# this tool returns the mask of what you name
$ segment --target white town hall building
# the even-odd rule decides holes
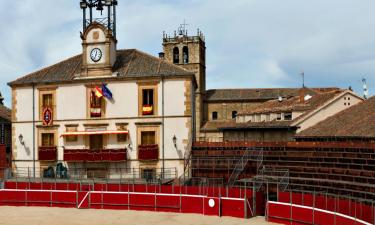
[[[82,54],[75,56],[22,77],[9,83],[12,89],[12,118],[13,170],[19,176],[33,176],[40,177],[67,176],[83,178],[112,178],[141,177],[149,179],[158,178],[179,177],[184,171],[184,162],[185,152],[190,146],[195,127],[194,119],[195,93],[198,86],[195,74],[166,60],[181,57],[188,63],[188,55],[183,55],[183,48],[187,49],[188,42],[181,47],[180,55],[175,55],[155,57],[135,49],[117,50],[115,14],[116,1],[109,1],[107,22],[93,20],[91,7],[90,19],[86,19],[86,9],[90,8],[82,1],[81,6],[84,12],[84,26],[81,34],[82,44]],[[203,36],[196,36],[189,44],[194,42],[204,46]],[[58,174],[56,166],[59,162],[63,172],[67,168],[67,174]],[[47,169],[49,167],[56,168],[55,172]]]

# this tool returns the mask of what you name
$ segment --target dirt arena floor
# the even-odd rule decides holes
[[[13,225],[20,225],[24,224],[31,225],[68,225],[118,225],[174,225],[214,225],[218,224],[233,225],[268,225],[275,223],[266,223],[263,217],[253,218],[249,220],[226,217],[222,217],[204,216],[196,214],[185,214],[138,211],[103,210],[87,209],[56,208],[40,207],[4,207],[0,207],[0,216],[1,214],[0,224]]]

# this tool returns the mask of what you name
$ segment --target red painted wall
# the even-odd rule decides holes
[[[117,209],[138,210],[157,211],[187,213],[194,213],[213,216],[229,216],[241,218],[247,217],[251,217],[252,192],[238,189],[213,188],[203,189],[199,187],[171,186],[139,185],[115,184],[97,184],[91,185],[83,184],[61,183],[42,183],[12,182],[5,182],[5,189],[0,191],[0,205],[10,205],[62,207],[94,208],[101,209]],[[214,200],[214,206],[208,204],[210,200]],[[229,197],[221,197],[227,193]],[[249,204],[245,203],[245,195]],[[262,199],[261,194],[258,198]]]
[[[371,205],[348,200],[349,199],[339,199],[324,195],[316,195],[301,193],[280,192],[278,196],[279,203],[293,203],[293,208],[288,204],[276,204],[272,203],[268,204],[268,211],[269,221],[285,224],[291,224],[291,220],[295,224],[313,224],[313,220],[315,224],[333,225],[337,224],[354,225],[365,224],[366,222],[372,224],[374,221],[374,211]],[[354,217],[358,220],[362,220],[364,222],[355,221]],[[347,218],[341,215],[349,216],[353,218]]]

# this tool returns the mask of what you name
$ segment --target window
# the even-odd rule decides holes
[[[127,140],[127,135],[125,134],[117,134],[117,141],[120,142],[126,142]]]
[[[237,116],[237,111],[232,111],[232,119],[235,119]]]
[[[127,140],[128,135],[126,134],[117,134],[117,142],[126,142]],[[117,130],[120,131],[126,131],[127,129],[127,123],[116,123]]]
[[[280,121],[281,119],[281,113],[277,113],[276,118],[277,121]]]
[[[174,64],[178,64],[179,62],[179,51],[178,47],[175,47],[173,50],[173,62]]]
[[[102,115],[102,110],[103,98],[101,97],[96,96],[95,91],[93,90],[91,90],[90,95],[90,117],[101,117]]]
[[[142,92],[142,115],[153,115],[154,113],[154,90],[152,89],[143,89]]]
[[[271,115],[270,114],[266,114],[266,121],[270,121]]]
[[[56,119],[55,100],[55,88],[40,88],[39,91],[39,119],[43,121],[43,125],[52,125],[52,121]],[[46,123],[44,123],[44,118],[46,121]]]
[[[284,120],[292,120],[292,113],[290,112],[286,113],[284,115]]]
[[[70,136],[66,136],[66,139],[64,139],[68,142],[76,142],[78,139],[78,137],[74,135]],[[77,131],[77,127],[75,126],[71,126],[73,127],[66,127],[66,132],[75,132]]]
[[[92,150],[103,149],[103,135],[90,135],[89,138],[90,150]]]
[[[154,169],[143,169],[142,172],[142,178],[146,180],[148,182],[150,182],[155,179],[156,175],[156,170]]]
[[[141,145],[154,145],[156,140],[155,139],[155,131],[142,131],[141,134]]]
[[[185,64],[189,63],[189,51],[187,46],[184,46],[183,49],[183,63]]]
[[[218,112],[214,111],[213,113],[212,111],[212,120],[217,120],[218,118]]]
[[[42,133],[42,142],[41,140],[42,147],[54,147],[54,133]]]
[[[53,104],[53,95],[51,94],[43,94],[42,101],[42,105],[43,109],[48,107],[52,108]]]

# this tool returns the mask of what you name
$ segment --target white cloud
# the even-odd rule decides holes
[[[300,86],[300,70],[305,70],[307,86],[337,86],[346,87],[351,85],[360,91],[361,85],[359,81],[363,75],[367,78],[370,91],[375,85],[375,33],[371,31],[375,26],[375,15],[373,11],[375,4],[374,0],[282,0],[237,0],[233,1],[217,0],[170,0],[120,0],[118,10],[118,30],[119,48],[137,48],[155,55],[161,50],[161,37],[164,30],[171,34],[185,18],[186,19],[190,33],[196,33],[196,28],[201,28],[206,35],[207,45],[207,88],[234,87],[255,87]],[[9,105],[10,92],[5,83],[23,75],[81,52],[79,33],[81,26],[81,11],[77,1],[55,0],[24,0],[22,1],[7,1],[0,9],[0,41],[0,88],[6,99],[6,104]]]

